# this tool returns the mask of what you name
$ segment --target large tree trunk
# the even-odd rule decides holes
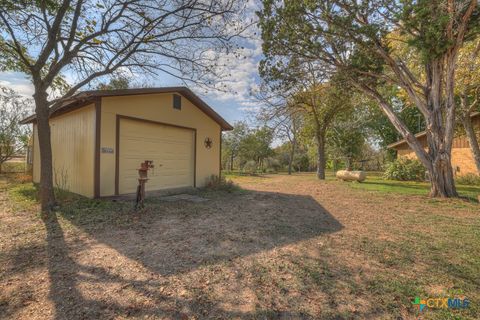
[[[458,196],[455,185],[454,180],[453,170],[451,164],[450,154],[443,152],[437,152],[431,164],[431,166],[428,170],[431,185],[430,196],[435,197],[456,197]]]
[[[415,153],[417,157],[428,171],[431,185],[430,196],[435,197],[457,197],[451,161],[451,154],[455,122],[454,85],[454,72],[452,68],[454,59],[450,57],[450,65],[447,65],[447,79],[443,82],[444,68],[442,58],[434,59],[425,65],[426,85],[423,93],[420,97],[412,87],[408,87],[410,96],[424,116],[426,121],[427,143],[428,151],[425,151],[425,147],[408,129],[402,120],[398,118],[389,102],[382,97],[378,92],[366,86],[352,82],[353,85],[359,87],[363,92],[377,100],[382,110]],[[443,95],[444,82],[446,82],[446,100]]]
[[[34,95],[36,109],[38,137],[40,157],[40,168],[41,172],[40,179],[40,189],[41,209],[45,212],[51,211],[55,204],[55,200],[53,184],[52,148],[51,145],[49,119],[49,111],[47,101],[47,93],[43,91],[37,91]]]
[[[426,120],[427,124],[427,142],[428,152],[424,151],[424,147],[416,137],[408,131],[403,123],[394,113],[390,105],[384,100],[375,95],[384,112],[395,127],[402,135],[419,160],[428,171],[431,185],[430,196],[435,197],[457,197],[458,195],[456,191],[451,163],[451,142],[452,138],[445,134],[442,123],[442,113],[440,109],[435,112],[431,111],[429,116]],[[451,113],[447,121],[453,122]]]
[[[427,90],[425,95],[427,99],[427,108],[430,111],[426,119],[429,162],[426,166],[430,176],[431,187],[430,196],[435,197],[454,197],[458,196],[455,186],[454,177],[451,161],[451,152],[455,122],[455,107],[452,97],[454,84],[449,82],[454,81],[454,73],[448,64],[445,71],[443,63],[440,59],[435,59],[426,65],[427,85]],[[443,75],[447,71],[447,82],[445,86],[446,99],[443,99]]]
[[[325,148],[325,133],[321,132],[320,132],[316,134],[317,146],[317,178],[323,180],[325,180],[325,169],[326,165]]]
[[[477,170],[477,173],[480,174],[480,148],[477,136],[475,132],[470,114],[465,114],[467,115],[462,114],[460,117],[461,121],[466,133],[467,138],[473,155]]]
[[[232,173],[234,168],[233,164],[234,160],[234,155],[232,151],[230,162],[230,170]]]
[[[380,98],[378,100],[384,112],[395,127],[402,135],[419,160],[428,171],[431,185],[430,196],[435,197],[454,197],[458,196],[455,186],[453,172],[451,164],[451,142],[452,138],[445,134],[441,109],[435,111],[431,111],[429,116],[426,120],[427,126],[427,142],[428,152],[425,151],[424,147],[416,137],[408,131],[403,123],[399,118],[395,116],[391,106],[384,100]],[[453,122],[451,113],[446,122]]]

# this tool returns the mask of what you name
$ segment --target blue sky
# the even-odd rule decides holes
[[[230,68],[232,75],[232,79],[226,79],[227,85],[227,89],[223,92],[212,90],[208,90],[207,92],[203,89],[192,87],[192,90],[201,97],[223,117],[231,123],[242,120],[246,120],[252,117],[252,113],[258,108],[258,103],[250,96],[250,92],[260,80],[258,75],[257,68],[261,55],[253,53],[256,49],[247,49],[251,50],[250,54],[247,58],[240,61],[232,62]],[[17,72],[0,72],[0,85],[11,88],[23,95],[28,96],[32,96],[33,92],[33,87],[30,81],[24,74]],[[142,79],[139,77],[135,80],[139,82],[146,80],[154,86],[170,86],[183,85],[179,80],[170,76],[159,74],[158,79]]]
[[[237,58],[233,55],[222,57],[221,61],[225,66],[225,71],[232,75],[221,80],[226,84],[226,88],[223,92],[212,90],[207,90],[190,86],[195,93],[201,97],[223,117],[231,123],[241,120],[251,120],[259,105],[250,94],[252,89],[255,89],[260,81],[258,73],[258,64],[262,57],[261,41],[258,37],[258,33],[255,27],[251,27],[246,33],[247,38],[241,41],[242,49],[240,49],[240,58]],[[17,72],[0,72],[0,85],[10,87],[23,95],[30,96],[33,94],[33,86],[26,76]],[[147,82],[153,86],[169,86],[182,85],[181,81],[171,76],[164,74],[159,74],[156,78],[143,79],[141,75],[135,75],[134,83],[143,83]],[[254,11],[258,8],[254,0],[250,0],[248,6],[249,14],[253,19]],[[67,80],[74,79],[68,75],[65,75]]]

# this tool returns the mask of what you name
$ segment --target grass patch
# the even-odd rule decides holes
[[[0,224],[0,241],[3,237],[2,250],[8,253],[2,262],[15,277],[0,283],[0,311],[3,301],[25,298],[27,303],[20,305],[31,314],[43,309],[52,314],[49,288],[43,281],[48,278],[52,262],[55,266],[54,272],[66,272],[53,278],[57,286],[65,286],[67,295],[72,288],[82,294],[70,298],[82,309],[83,297],[87,297],[86,309],[99,304],[96,318],[125,317],[126,313],[119,305],[128,298],[137,310],[133,316],[179,318],[179,313],[164,313],[184,306],[194,318],[292,318],[357,319],[412,319],[419,316],[411,301],[416,297],[450,297],[464,295],[472,302],[467,310],[427,310],[421,314],[423,319],[478,319],[480,295],[480,218],[477,205],[462,201],[446,201],[424,197],[409,197],[412,193],[425,195],[428,191],[427,184],[390,181],[382,180],[380,176],[369,174],[375,188],[368,189],[369,184],[335,182],[333,173],[329,172],[326,182],[317,180],[314,173],[306,174],[237,177],[235,181],[240,189],[229,193],[230,185],[225,189],[221,181],[196,192],[209,200],[201,203],[169,202],[147,197],[145,210],[134,212],[133,201],[94,200],[67,193],[63,194],[56,211],[64,239],[58,236],[45,238],[44,222],[39,218],[36,186],[31,183],[5,183],[7,205],[24,210],[17,215],[14,209],[4,213],[4,225]],[[321,232],[322,228],[336,219],[343,227],[331,232]],[[35,295],[39,301],[32,301],[24,290],[39,288]],[[65,256],[49,260],[44,248]],[[57,292],[59,307],[65,307],[63,296]],[[19,288],[19,293],[8,291],[12,284]],[[385,193],[366,195],[370,189]],[[229,312],[237,306],[244,310]],[[53,241],[50,250],[45,241]],[[62,254],[62,240],[67,244]],[[331,219],[322,219],[323,215],[331,215]],[[393,198],[391,191],[401,194]],[[163,305],[151,304],[152,299]],[[110,300],[103,306],[104,297]],[[378,190],[381,183],[386,190]],[[77,279],[73,286],[69,279]],[[4,303],[3,308],[14,309]]]
[[[25,172],[25,163],[23,162],[6,162],[2,164],[1,169],[2,169],[1,172],[4,173],[20,173]]]
[[[361,183],[350,183],[349,186],[355,189],[357,189],[387,193],[394,193],[410,195],[416,195],[427,196],[430,190],[430,184],[426,182],[400,181],[392,180],[386,180],[382,178],[381,173],[371,172],[367,172],[367,179]],[[478,202],[478,197],[480,194],[480,186],[463,185],[457,184],[457,190],[460,196],[467,198],[472,201]]]
[[[364,236],[358,244],[358,249],[381,263],[386,267],[391,268],[402,268],[411,266],[415,261],[415,250],[411,243],[385,240],[379,241],[373,240]]]
[[[11,203],[15,210],[27,210],[34,209],[38,204],[38,191],[35,185],[31,183],[16,184],[12,184],[8,183],[7,186],[7,192],[10,199],[12,200]]]
[[[55,209],[56,213],[63,218],[77,225],[99,228],[106,226],[113,223],[116,225],[122,224],[126,224],[130,217],[123,213],[133,211],[133,206],[129,206],[128,203],[94,199],[90,199],[62,190],[55,190],[58,205]],[[11,205],[15,211],[39,211],[38,186],[32,182],[21,184],[8,184],[7,189],[8,195],[11,200]]]
[[[385,310],[390,314],[396,316],[400,316],[400,313],[402,306],[407,306],[411,304],[411,297],[420,296],[424,293],[419,289],[419,285],[417,282],[404,278],[398,278],[381,274],[366,282],[368,292],[375,296],[378,303],[377,306],[378,310]]]
[[[56,211],[64,218],[69,221],[74,225],[83,227],[89,230],[102,229],[110,225],[119,226],[128,226],[132,219],[132,215],[128,214],[134,211],[133,206],[128,205],[131,203],[109,201],[105,200],[96,200],[84,198],[78,198],[75,200],[62,203]]]

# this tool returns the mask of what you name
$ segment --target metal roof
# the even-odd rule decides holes
[[[221,126],[222,130],[232,130],[233,128],[230,124],[217,113],[211,107],[188,88],[180,86],[180,87],[141,88],[129,89],[103,90],[82,91],[70,98],[65,99],[61,105],[55,108],[50,110],[50,116],[53,117],[57,115],[72,111],[85,106],[97,99],[103,97],[138,95],[166,93],[178,93],[186,98]],[[36,118],[36,115],[32,115],[19,122],[25,124],[35,122]]]

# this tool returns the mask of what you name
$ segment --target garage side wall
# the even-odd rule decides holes
[[[220,125],[213,120],[186,98],[182,96],[182,103],[181,110],[173,108],[173,94],[169,93],[155,94],[107,97],[101,99],[101,135],[100,146],[101,150],[100,157],[100,196],[110,196],[115,194],[116,142],[116,123],[117,115],[136,118],[196,129],[196,142],[195,149],[196,155],[195,168],[196,174],[195,179],[197,188],[204,186],[211,175],[218,175],[220,168],[220,138],[221,130]],[[212,141],[212,147],[207,149],[204,142],[207,137]]]
[[[93,197],[94,173],[94,153],[95,131],[95,110],[93,104],[75,111],[50,119],[52,151],[53,156],[54,186],[88,197]],[[33,181],[38,183],[40,180],[40,156],[37,129],[35,124],[33,128],[34,138],[33,175]]]

